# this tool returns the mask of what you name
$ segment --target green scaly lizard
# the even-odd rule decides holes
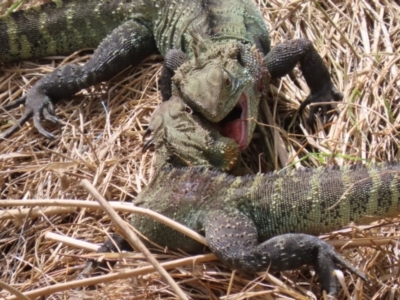
[[[223,151],[229,152],[230,146],[226,139],[205,121],[192,114],[180,98],[174,97],[169,101],[165,102],[155,111],[150,124],[152,135],[151,143],[155,146],[158,168],[150,184],[144,188],[134,201],[135,205],[156,211],[204,235],[212,252],[222,261],[232,268],[243,272],[280,271],[297,268],[305,264],[314,265],[323,289],[331,296],[337,295],[339,285],[333,271],[338,264],[367,281],[367,277],[338,255],[330,245],[314,236],[342,228],[352,222],[359,224],[371,222],[380,218],[397,216],[400,212],[400,164],[393,163],[365,166],[321,168],[237,177],[202,167],[183,167],[192,155],[211,161],[210,157],[218,163],[227,157]],[[199,243],[147,216],[132,215],[132,224],[143,236],[163,247],[193,253],[202,253],[204,246]],[[189,153],[182,142],[189,138],[196,146],[206,139],[211,139],[210,144],[218,146],[203,153],[200,149]],[[97,266],[96,261],[90,261],[79,277],[88,277]],[[98,252],[116,251],[115,242],[107,241]],[[130,249],[120,236],[114,235],[115,241],[124,249]],[[174,134],[174,130],[178,130],[180,134]],[[175,139],[168,138],[170,133]]]
[[[277,78],[289,73],[298,62],[311,92],[301,106],[300,111],[309,103],[329,102],[342,99],[342,94],[336,91],[321,58],[308,40],[298,39],[288,41],[271,48],[268,32],[259,10],[252,1],[238,0],[199,0],[195,1],[173,0],[89,0],[85,1],[69,0],[58,0],[36,7],[0,17],[0,62],[5,62],[68,53],[89,47],[97,47],[93,55],[84,65],[68,64],[43,77],[21,98],[2,107],[7,110],[25,104],[25,112],[21,118],[0,136],[3,140],[9,137],[33,116],[34,125],[45,137],[54,138],[53,134],[45,130],[40,122],[42,118],[59,124],[52,104],[62,99],[71,97],[80,90],[109,79],[131,65],[136,65],[152,53],[158,52],[166,56],[162,82],[162,94],[165,101],[172,95],[178,96],[195,111],[208,120],[226,137],[233,139],[241,150],[246,148],[251,139],[258,114],[260,98],[270,78]],[[311,119],[318,108],[326,115],[327,105],[316,105],[311,108]]]

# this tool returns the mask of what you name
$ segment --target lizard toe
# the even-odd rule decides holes
[[[17,107],[26,103],[26,95],[21,97],[20,97],[16,100],[6,105],[2,106],[2,109],[6,111],[12,110],[13,109]]]
[[[43,110],[42,114],[45,120],[47,120],[57,125],[61,125],[61,123],[57,116],[56,116],[54,112],[54,108],[46,107],[48,108],[44,107]]]
[[[10,127],[10,128],[0,135],[0,141],[2,141],[9,138],[11,136],[22,127],[23,124],[26,123],[27,120],[31,118],[32,114],[32,112],[28,111],[26,111],[21,118],[16,121],[15,124]]]
[[[33,120],[35,128],[44,136],[49,139],[55,139],[55,136],[51,133],[44,129],[43,125],[41,123],[41,112],[39,111],[35,111],[33,114]]]
[[[334,87],[329,85],[328,87],[321,88],[319,91],[313,92],[307,97],[305,101],[302,102],[297,113],[301,116],[306,106],[311,105],[309,114],[307,122],[312,129],[315,125],[316,120],[315,115],[319,112],[322,119],[323,124],[327,124],[329,118],[332,113],[332,103],[340,101],[343,99],[343,93],[339,92]]]

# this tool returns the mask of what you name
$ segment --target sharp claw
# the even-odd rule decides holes
[[[26,96],[23,96],[14,101],[6,105],[2,106],[3,109],[7,111],[11,110],[17,107],[22,104],[25,104],[26,100]]]
[[[299,117],[300,116],[301,116],[303,112],[303,111],[307,105],[308,105],[312,102],[312,98],[310,96],[306,98],[301,104],[298,110]]]
[[[34,125],[41,134],[50,139],[55,139],[55,136],[44,129],[40,122],[40,117],[42,116],[46,119],[58,125],[61,124],[55,114],[55,109],[53,104],[48,96],[44,95],[43,102],[40,106],[33,104],[32,108],[29,104],[26,107],[25,113],[23,115],[13,126],[0,135],[0,141],[6,139],[12,135],[18,130],[19,130],[26,121],[33,116]],[[6,105],[0,107],[3,111],[8,111],[17,107],[22,104],[26,104],[27,96],[25,95],[10,103]]]
[[[40,121],[40,114],[37,112],[35,112],[33,116],[34,125],[39,132],[40,133],[46,137],[46,138],[51,139],[55,139],[56,137],[51,133],[45,130],[42,125]]]
[[[61,125],[61,123],[54,113],[53,113],[52,109],[48,108],[44,108],[42,114],[45,120],[47,120],[54,123],[58,125]]]
[[[145,134],[144,132],[143,138],[145,138],[151,134],[152,130],[149,128],[147,128]]]
[[[302,115],[303,111],[307,105],[311,104],[315,104],[323,102],[328,102],[332,103],[334,101],[340,101],[344,98],[344,94],[338,91],[332,86],[329,90],[325,89],[310,95],[302,102],[298,111],[298,115]],[[331,104],[323,104],[319,105],[315,105],[310,107],[310,112],[309,117],[307,122],[310,127],[314,127],[315,117],[315,113],[319,110],[321,110],[322,121],[325,125],[328,121],[328,110],[331,108]]]
[[[328,109],[327,105],[324,105],[321,107],[322,119],[323,124],[326,124],[328,120]]]
[[[315,106],[311,106],[310,109],[308,121],[308,125],[312,128],[314,127],[315,121],[315,113],[318,108]]]
[[[343,93],[338,91],[335,89],[333,89],[333,97],[335,101],[339,101],[343,100],[344,96],[344,94]]]
[[[16,121],[16,123],[2,134],[0,136],[0,141],[8,138],[21,128],[24,123],[32,116],[32,112],[30,111],[28,111],[24,113],[24,114],[21,118]]]
[[[144,145],[142,149],[142,153],[144,153],[148,148],[154,144],[154,139],[151,139],[147,141]],[[151,134],[152,132],[153,131],[149,128],[148,127],[145,133],[144,132],[143,138],[145,138]]]
[[[47,97],[46,101],[47,100],[46,104],[47,102],[47,109],[50,114],[54,116],[56,115],[55,110],[55,108],[51,100],[49,100],[51,99]]]
[[[142,153],[143,153],[149,149],[154,143],[154,139],[151,139],[145,143],[142,149]]]

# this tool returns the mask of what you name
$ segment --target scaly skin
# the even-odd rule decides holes
[[[156,152],[156,168],[157,170],[169,165],[178,166],[201,166],[209,168],[214,168],[223,171],[229,171],[236,166],[241,154],[238,146],[232,139],[222,136],[214,127],[211,123],[197,115],[193,114],[192,110],[178,97],[172,96],[169,101],[163,102],[154,112],[150,121],[147,134],[152,134],[152,138],[145,144],[143,149],[146,150],[149,146],[154,145]]]
[[[36,128],[49,139],[55,137],[41,126],[41,118],[58,123],[52,103],[71,96],[82,89],[111,78],[130,65],[138,64],[148,55],[157,51],[164,55],[171,49],[181,50],[186,56],[186,60],[172,69],[167,90],[183,99],[190,107],[215,124],[224,136],[234,139],[242,150],[249,144],[256,122],[249,121],[257,118],[260,97],[269,78],[284,76],[298,63],[312,92],[301,108],[310,103],[327,102],[341,99],[341,95],[334,88],[327,70],[320,57],[310,43],[303,39],[288,41],[271,50],[267,29],[257,8],[251,1],[237,0],[202,0],[194,1],[126,0],[94,1],[61,0],[28,10],[17,12],[0,18],[0,62],[17,60],[71,52],[87,47],[98,47],[89,61],[82,66],[72,64],[64,66],[50,74],[42,77],[23,97],[3,108],[10,109],[24,103],[27,109],[20,120],[0,137],[7,138],[32,116]],[[241,111],[240,117],[233,120],[228,115],[235,107]]]
[[[186,164],[186,159],[209,166],[210,157],[219,162],[210,165],[225,165],[223,154],[213,150],[212,145],[224,145],[227,150],[226,138],[218,134],[214,127],[194,121],[196,117],[179,98],[173,97],[170,101],[164,102],[155,112],[150,127],[158,161],[156,174],[150,183],[134,201],[135,205],[156,211],[204,235],[212,251],[225,263],[234,269],[246,272],[266,271],[279,271],[297,268],[304,264],[314,265],[319,276],[322,288],[334,297],[340,287],[332,271],[340,265],[367,281],[365,276],[342,258],[328,244],[314,236],[342,228],[352,222],[359,224],[371,222],[380,218],[397,216],[400,212],[400,163],[366,166],[322,168],[238,177],[201,167],[176,167]],[[191,253],[202,253],[203,245],[147,216],[133,215],[131,224],[151,241],[169,249],[178,249]],[[89,276],[98,263],[91,260],[79,277]],[[116,251],[114,243],[108,240],[98,252]],[[120,236],[113,236],[123,249],[129,249]],[[203,140],[203,148],[187,147],[188,139],[197,145]],[[201,149],[211,149],[204,154]],[[193,155],[202,160],[191,159]],[[179,133],[170,132],[171,128]],[[195,153],[187,150],[195,149]],[[224,147],[218,146],[216,150]]]
[[[222,261],[234,269],[247,272],[263,271],[267,269],[277,271],[297,268],[304,264],[315,265],[323,289],[334,296],[338,290],[337,280],[332,273],[337,262],[364,278],[360,273],[351,268],[324,242],[313,236],[342,228],[351,222],[360,224],[386,217],[394,217],[400,213],[400,164],[385,164],[365,167],[322,168],[289,172],[285,174],[263,174],[252,176],[236,177],[222,173],[201,168],[168,168],[158,171],[152,181],[139,195],[134,201],[136,205],[154,210],[206,236],[210,248]],[[132,216],[132,225],[150,240],[169,249],[179,249],[192,253],[201,252],[203,248],[201,244],[146,216]]]
[[[322,168],[288,172],[282,174],[276,173],[238,177],[200,167],[187,167],[181,168],[165,167],[157,171],[151,182],[138,196],[134,201],[135,205],[156,211],[204,235],[212,252],[216,254],[220,260],[232,268],[243,272],[269,271],[280,271],[297,268],[304,264],[314,265],[323,289],[333,296],[338,292],[339,286],[333,272],[337,265],[341,265],[366,281],[365,276],[340,257],[328,244],[314,236],[342,228],[352,222],[359,224],[366,223],[382,218],[397,216],[400,212],[400,163],[366,166]],[[169,249],[178,249],[191,253],[201,253],[204,246],[180,233],[144,215],[133,215],[131,224],[149,240]],[[114,244],[108,240],[98,252],[116,251]],[[96,264],[91,260],[80,277],[87,277]],[[121,245],[122,239],[117,236],[117,240]]]
[[[315,235],[339,229],[353,222],[359,224],[368,223],[380,218],[397,216],[400,211],[400,164],[387,164],[366,167],[320,168],[288,172],[284,174],[277,173],[235,177],[227,174],[202,168],[165,168],[158,171],[151,183],[136,197],[135,204],[161,213],[201,233],[210,219],[211,224],[213,219],[209,217],[212,211],[220,211],[221,215],[242,214],[251,219],[257,229],[257,237],[260,242],[275,236],[286,233],[305,233]],[[173,249],[179,248],[189,252],[201,250],[200,245],[147,217],[146,216],[133,218],[134,226],[152,240]]]

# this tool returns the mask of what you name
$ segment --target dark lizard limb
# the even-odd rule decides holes
[[[342,265],[365,280],[365,277],[334,252],[326,243],[312,236],[342,228],[351,222],[365,224],[383,217],[396,217],[400,211],[400,182],[399,177],[400,165],[395,163],[368,166],[322,168],[288,172],[236,177],[220,172],[199,168],[167,168],[158,170],[150,183],[138,196],[134,201],[136,205],[157,211],[205,235],[210,247],[221,259],[234,269],[250,272],[268,269],[274,271],[294,269],[304,264],[312,264],[321,278],[322,288],[332,295],[337,291],[337,281],[331,274],[336,265]],[[132,225],[151,241],[170,249],[178,249],[191,253],[202,252],[203,246],[172,229],[146,216],[132,216]]]
[[[268,70],[272,78],[277,78],[286,75],[299,63],[304,77],[310,89],[311,93],[301,105],[299,109],[299,115],[301,115],[305,107],[310,104],[316,104],[311,107],[308,121],[311,126],[315,122],[315,114],[320,108],[323,119],[323,123],[327,123],[327,110],[331,104],[318,104],[321,103],[339,101],[343,99],[343,94],[337,91],[333,84],[329,73],[322,59],[313,46],[311,42],[306,39],[293,39],[277,45],[267,54],[265,58]]]
[[[233,269],[248,273],[268,271],[277,272],[295,269],[305,265],[310,265],[314,266],[322,287],[329,295],[334,296],[338,293],[340,286],[333,272],[339,265],[367,282],[367,277],[338,254],[331,245],[315,236],[304,234],[282,234],[259,244],[256,225],[248,218],[241,213],[230,216],[227,212],[216,211],[207,217],[205,228],[205,235],[211,251],[217,255],[219,259]],[[115,232],[95,253],[103,253],[123,251],[133,251],[129,243]],[[107,264],[113,266],[116,261],[98,261],[94,259],[90,259],[76,279],[82,279],[90,277],[99,270],[107,268]]]
[[[166,54],[164,58],[164,62],[160,80],[160,84],[161,90],[162,100],[165,101],[170,99],[172,95],[172,78],[175,74],[175,71],[188,59],[186,54],[182,50],[178,49],[170,49]]]
[[[20,104],[25,103],[25,111],[22,117],[10,128],[1,135],[0,139],[4,139],[9,137],[21,127],[29,118],[33,116],[34,125],[40,133],[49,138],[53,139],[56,137],[44,129],[41,123],[41,117],[57,124],[60,122],[55,114],[53,103],[63,98],[67,98],[72,96],[80,90],[86,88],[102,81],[108,80],[130,65],[141,62],[148,54],[148,52],[156,52],[156,46],[151,31],[144,25],[134,21],[128,21],[114,30],[100,45],[96,50],[90,60],[82,66],[73,64],[66,65],[43,77],[30,89],[26,95],[20,98],[13,103],[3,106],[3,109],[8,110],[13,108]]]
[[[130,245],[123,237],[116,233],[112,234],[110,239],[103,243],[100,248],[95,253],[104,253],[124,251],[134,251]],[[112,266],[117,262],[113,261],[103,261],[99,262],[98,260],[94,259],[90,259],[86,264],[83,270],[79,275],[77,279],[81,279],[91,277],[94,272],[98,270],[107,268],[107,264]]]
[[[67,53],[87,47],[93,47],[103,41],[91,60],[82,67],[75,65],[66,66],[39,80],[29,93],[15,103],[5,106],[6,110],[25,102],[27,110],[20,120],[0,137],[7,138],[33,115],[35,125],[41,133],[50,138],[55,137],[46,131],[39,122],[43,118],[58,123],[51,103],[71,96],[81,89],[110,78],[131,64],[136,63],[156,50],[165,56],[171,48],[187,54],[187,60],[167,57],[161,83],[163,100],[170,98],[171,94],[181,97],[188,105],[209,121],[217,123],[225,136],[235,139],[242,150],[247,147],[253,134],[263,88],[269,79],[266,62],[272,75],[276,77],[287,73],[299,61],[312,93],[302,105],[301,110],[308,104],[342,98],[340,94],[333,90],[328,73],[316,51],[307,40],[292,41],[277,46],[270,53],[270,39],[262,16],[253,2],[230,0],[225,1],[213,0],[204,5],[202,1],[167,2],[163,1],[94,1],[62,0],[0,17],[0,62]],[[316,109],[312,108],[311,119]],[[327,111],[322,105],[322,113]]]
[[[314,265],[321,281],[322,288],[332,295],[337,292],[338,286],[332,272],[338,264],[366,281],[365,276],[350,265],[324,242],[313,236],[341,228],[352,222],[363,224],[385,217],[396,217],[400,211],[400,181],[399,177],[400,165],[394,163],[368,166],[322,168],[297,171],[288,171],[282,174],[276,173],[237,177],[204,168],[184,167],[167,167],[159,169],[148,186],[144,188],[134,201],[135,205],[156,211],[204,235],[208,241],[210,249],[232,268],[247,272],[270,270],[279,271],[297,268],[304,264]],[[201,253],[204,249],[202,244],[147,216],[132,216],[132,224],[140,233],[151,241],[169,249],[178,249],[190,253]]]
[[[277,272],[299,268],[303,265],[310,265],[314,266],[320,280],[321,286],[328,294],[333,296],[337,294],[339,287],[338,282],[334,274],[337,265],[341,266],[353,273],[367,282],[368,280],[365,275],[354,267],[335,252],[333,247],[315,236],[304,234],[285,234],[276,236],[259,244],[257,227],[250,218],[240,212],[217,210],[207,216],[207,220],[205,226],[205,235],[210,248],[220,259],[232,268],[249,273],[259,272],[267,270],[273,272]]]

